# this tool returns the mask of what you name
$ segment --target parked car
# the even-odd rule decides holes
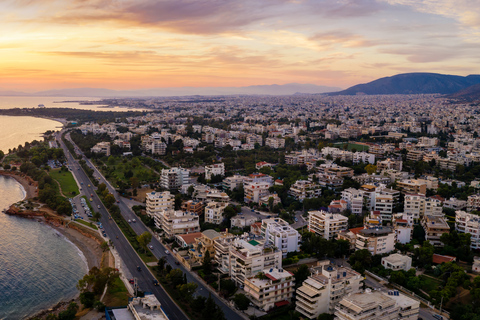
[[[167,255],[171,254],[170,253],[169,250],[166,250],[165,253]]]
[[[130,279],[129,282],[129,283],[134,284],[134,279]]]
[[[149,247],[152,251],[154,249],[153,245],[149,245]]]

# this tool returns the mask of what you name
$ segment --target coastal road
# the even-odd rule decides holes
[[[113,220],[108,219],[108,213],[101,202],[93,191],[93,186],[84,172],[78,163],[71,155],[58,134],[56,140],[60,140],[60,144],[68,156],[67,160],[72,166],[72,171],[76,176],[79,182],[83,182],[87,189],[88,194],[94,193],[92,206],[98,210],[96,206],[101,205],[102,222],[107,235],[113,242],[116,248],[132,275],[136,276],[141,273],[144,276],[147,272],[138,272],[136,266],[144,264],[138,257]],[[135,233],[139,235],[146,231],[151,232],[127,205],[122,197],[110,184],[90,161],[84,157],[88,165],[95,171],[94,175],[100,178],[99,182],[106,184],[108,189],[114,196],[121,211],[122,215],[127,221],[135,219],[138,221],[130,224]],[[167,263],[174,268],[178,268],[187,275],[187,281],[196,283],[198,287],[195,294],[209,298],[209,291],[203,283],[188,270],[181,265],[176,265],[176,259],[171,255],[165,253],[166,249],[160,241],[156,237],[152,237],[150,245],[154,248],[151,251],[157,259],[165,256]],[[227,319],[240,320],[245,319],[216,296],[212,294],[212,297],[217,305],[222,309]],[[163,289],[158,286],[153,286],[153,277],[143,281],[139,278],[138,282],[142,291],[149,291],[155,293],[152,289]],[[127,263],[127,259],[120,253],[124,251],[132,251],[137,259],[135,263]],[[163,307],[164,304],[163,299],[156,295]],[[184,319],[184,317],[180,318],[174,317],[173,319]],[[145,289],[146,284],[149,290]],[[92,188],[88,188],[89,183]],[[119,235],[119,239],[115,238]],[[73,170],[73,163],[75,167]]]
[[[170,319],[179,319],[184,320],[188,318],[178,306],[173,301],[164,290],[161,286],[155,286],[153,283],[154,278],[143,262],[139,257],[114,221],[110,219],[110,215],[96,194],[92,183],[86,174],[78,163],[69,152],[58,134],[57,139],[64,151],[68,162],[77,180],[81,185],[82,189],[82,193],[92,198],[91,204],[93,208],[101,213],[101,222],[108,237],[106,240],[110,239],[118,252],[130,274],[137,278],[137,282],[140,290],[153,293],[161,303],[164,311]],[[141,271],[136,270],[139,266]],[[93,193],[93,198],[89,195]]]

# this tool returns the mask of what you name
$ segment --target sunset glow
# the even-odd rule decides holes
[[[2,30],[0,37],[0,89],[28,91],[82,87],[121,89],[136,89],[160,87],[173,87],[242,86],[268,84],[307,83],[330,86],[345,87],[404,72],[433,72],[462,75],[480,73],[480,12],[472,0],[324,0],[174,0],[66,0],[11,0],[0,3]]]

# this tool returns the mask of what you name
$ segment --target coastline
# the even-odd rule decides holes
[[[14,179],[19,183],[21,184],[23,188],[25,193],[25,198],[22,200],[26,200],[34,198],[38,196],[38,193],[37,182],[22,173],[18,172],[0,170],[0,175],[10,177]]]

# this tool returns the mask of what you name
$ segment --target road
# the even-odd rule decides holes
[[[57,139],[64,151],[71,168],[76,177],[78,182],[83,183],[82,191],[88,195],[93,194],[92,206],[102,214],[101,221],[108,237],[112,240],[115,247],[131,274],[138,279],[138,283],[141,290],[154,293],[161,303],[167,315],[171,319],[187,319],[183,313],[174,303],[166,293],[161,286],[154,286],[153,281],[154,277],[145,269],[147,268],[143,262],[138,256],[114,221],[109,219],[108,212],[94,191],[93,185],[86,174],[78,163],[69,152],[61,139],[61,133],[57,135]],[[94,175],[100,178],[99,182],[106,184],[108,189],[114,196],[121,211],[122,216],[127,220],[137,219],[137,222],[131,224],[133,230],[139,235],[146,231],[151,232],[128,206],[125,202],[123,197],[116,191],[89,160],[84,157],[87,164],[95,171]],[[187,275],[187,281],[196,283],[198,287],[195,294],[203,296],[208,298],[209,292],[205,285],[181,265],[175,265],[176,259],[171,255],[165,254],[166,249],[155,236],[152,240],[150,244],[153,248],[152,252],[157,259],[165,257],[168,264],[179,269]],[[211,294],[217,305],[222,309],[227,319],[240,320],[244,318],[238,314],[215,295]],[[137,271],[137,266],[141,266],[143,271]]]

